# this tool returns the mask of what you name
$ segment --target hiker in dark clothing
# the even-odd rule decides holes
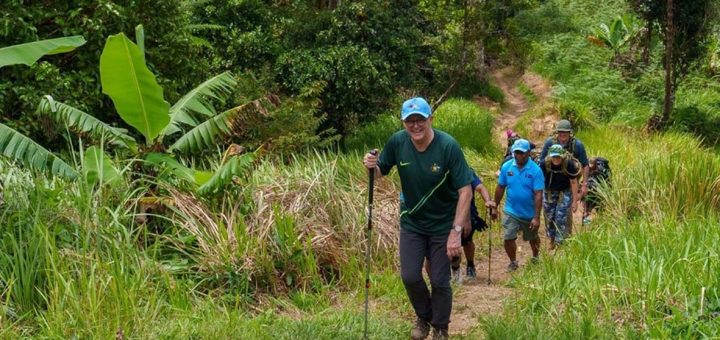
[[[583,198],[584,209],[583,216],[583,223],[586,224],[590,223],[590,215],[595,208],[599,207],[600,201],[601,200],[598,194],[598,189],[601,184],[609,185],[611,173],[609,162],[606,158],[600,157],[592,157],[589,161],[589,170],[590,174],[588,180],[588,193]]]
[[[404,129],[393,134],[378,157],[368,152],[363,159],[364,166],[374,171],[377,178],[388,174],[393,167],[397,166],[404,200],[401,204],[399,250],[401,277],[410,301],[418,318],[411,332],[412,339],[426,339],[432,324],[434,339],[447,339],[452,305],[452,292],[450,282],[450,258],[461,254],[461,235],[470,231],[470,210],[472,173],[456,140],[446,133],[432,128],[431,108],[423,98],[413,98],[403,103],[401,113]],[[430,284],[433,290],[429,290],[422,274],[423,262],[427,259],[430,264]]]
[[[554,144],[549,149],[547,158],[540,165],[542,171],[545,178],[545,189],[543,197],[543,204],[545,219],[546,231],[549,238],[549,249],[553,250],[557,244],[561,244],[566,235],[567,214],[577,211],[578,199],[578,195],[572,195],[573,192],[577,192],[577,178],[580,172],[575,162],[569,160],[563,147],[558,144]]]
[[[561,120],[556,123],[555,135],[547,139],[544,144],[540,156],[540,160],[544,160],[547,156],[549,147],[555,144],[559,144],[574,158],[579,162],[582,168],[581,174],[582,182],[578,192],[573,193],[574,200],[581,200],[587,193],[588,189],[587,185],[589,176],[589,162],[584,144],[578,139],[574,137],[571,123],[567,120]],[[568,220],[566,226],[568,235],[572,234],[572,214],[568,214]]]
[[[472,227],[469,235],[463,235],[461,242],[466,259],[466,278],[471,279],[476,279],[476,272],[474,264],[475,246],[473,241],[474,231],[480,232],[486,229],[488,226],[485,220],[481,218],[475,203],[475,199],[473,194],[470,210],[471,223]],[[491,199],[489,194],[482,181],[473,170],[473,181],[471,185],[473,192],[479,192],[484,201],[487,209],[494,209],[496,206],[495,202]],[[461,277],[460,268],[461,257],[457,256],[452,259],[452,279],[456,282],[461,282]]]

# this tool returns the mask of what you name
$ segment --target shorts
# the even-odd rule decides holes
[[[528,241],[538,240],[538,233],[539,227],[535,231],[531,231],[529,225],[530,225],[530,221],[517,218],[509,214],[505,213],[503,216],[502,224],[504,231],[504,240],[508,241],[511,240],[516,240],[518,232],[522,230],[523,234],[523,240]]]

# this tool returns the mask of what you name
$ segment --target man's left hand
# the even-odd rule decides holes
[[[457,256],[461,256],[462,251],[461,244],[461,234],[451,229],[448,239],[447,244],[447,255],[451,258]]]

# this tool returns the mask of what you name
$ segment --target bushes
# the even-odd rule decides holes
[[[452,99],[445,102],[438,108],[434,114],[434,127],[447,132],[457,140],[463,148],[469,148],[479,152],[488,153],[495,151],[498,147],[493,139],[492,130],[494,119],[491,113],[482,109],[476,104],[470,101]]]
[[[392,84],[386,76],[389,66],[385,61],[372,54],[366,49],[352,46],[332,46],[324,48],[294,51],[281,55],[276,65],[277,73],[277,80],[281,86],[293,93],[302,93],[312,89],[317,92],[319,100],[322,104],[320,110],[327,114],[326,127],[335,127],[342,136],[361,121],[366,121],[371,114],[384,107],[384,101],[392,94]]]

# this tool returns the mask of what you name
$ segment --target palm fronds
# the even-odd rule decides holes
[[[53,174],[59,176],[69,179],[73,179],[77,178],[78,174],[75,169],[54,154],[21,133],[3,124],[0,124],[0,151],[4,155],[21,163],[31,168],[41,171],[49,171]]]
[[[232,89],[237,83],[233,75],[229,72],[224,72],[207,80],[186,94],[171,107],[170,112],[171,119],[169,124],[164,131],[164,135],[167,136],[180,131],[181,123],[194,127],[199,123],[192,114],[200,114],[208,117],[212,117],[216,115],[216,111],[211,104],[211,100],[220,100],[231,93]]]
[[[253,122],[258,120],[262,116],[268,116],[267,112],[261,105],[259,100],[250,102],[226,111],[198,125],[180,138],[170,147],[169,151],[191,152],[195,152],[215,145],[220,139],[239,131]]]
[[[64,123],[69,127],[83,133],[87,133],[101,140],[107,140],[112,144],[133,150],[136,150],[136,142],[132,137],[123,133],[119,130],[78,109],[63,103],[55,101],[50,95],[45,95],[38,106],[38,113],[47,114],[57,121]]]

